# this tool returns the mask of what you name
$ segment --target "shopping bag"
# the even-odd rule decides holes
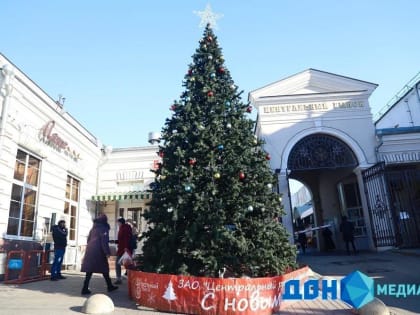
[[[127,268],[128,267],[132,265],[133,265],[133,260],[130,254],[129,254],[126,250],[123,255],[122,255],[118,261],[119,264]]]

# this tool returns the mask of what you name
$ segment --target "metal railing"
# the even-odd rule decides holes
[[[400,91],[396,93],[396,95],[389,100],[386,105],[381,108],[374,116],[374,120],[375,122],[381,118],[387,111],[390,108],[400,99],[416,85],[420,80],[420,72],[418,72]]]
[[[49,256],[52,250],[31,250],[27,251],[21,250],[16,250],[7,252],[4,280],[4,284],[17,284],[48,279],[47,270],[50,270]]]

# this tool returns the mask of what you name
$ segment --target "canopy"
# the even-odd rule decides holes
[[[148,192],[137,191],[134,191],[130,192],[120,192],[108,193],[97,195],[93,195],[91,199],[94,201],[116,201],[131,200],[146,199],[150,199],[152,194]]]
[[[312,214],[313,214],[313,208],[311,203],[306,203],[306,204],[299,206],[295,207],[294,215],[297,220],[299,218],[302,219]]]

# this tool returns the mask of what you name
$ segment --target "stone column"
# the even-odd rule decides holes
[[[285,215],[282,216],[282,221],[284,226],[289,234],[289,241],[292,245],[294,243],[293,230],[293,216],[291,206],[288,178],[287,177],[287,170],[281,169],[278,177],[279,183],[279,192],[282,197],[282,203],[284,207]]]

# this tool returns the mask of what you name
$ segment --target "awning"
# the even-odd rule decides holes
[[[298,218],[302,219],[312,214],[313,214],[313,208],[311,203],[306,203],[306,204],[299,206],[295,207],[294,212],[295,219],[299,219]]]
[[[91,199],[94,201],[116,201],[133,200],[146,199],[150,199],[152,195],[151,193],[143,192],[116,192],[114,193],[109,193],[98,195],[93,195]]]

